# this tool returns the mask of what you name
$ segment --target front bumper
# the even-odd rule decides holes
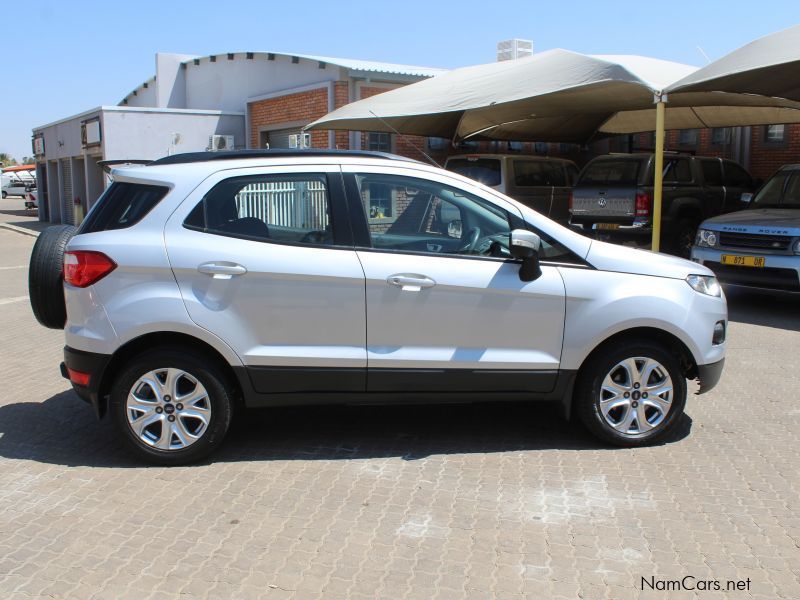
[[[711,269],[722,283],[751,288],[796,293],[800,292],[800,256],[796,255],[774,254],[768,254],[756,249],[752,251],[732,250],[716,248],[704,248],[693,246],[691,254],[691,259]],[[722,264],[722,254],[728,255],[747,256],[759,256],[764,257],[765,263],[763,267],[751,267],[727,265]]]
[[[698,365],[698,378],[700,385],[698,392],[698,394],[706,393],[716,386],[721,377],[724,366],[724,359],[714,363],[703,365]]]
[[[102,417],[106,410],[105,402],[101,395],[101,386],[104,374],[111,357],[107,355],[82,351],[64,346],[64,361],[60,366],[62,376],[70,380],[68,369],[82,373],[90,374],[88,385],[79,385],[72,382],[73,389],[81,399],[91,404],[98,418]]]

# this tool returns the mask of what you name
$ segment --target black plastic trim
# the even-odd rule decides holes
[[[291,149],[253,149],[249,150],[220,151],[210,152],[190,152],[170,155],[150,162],[148,166],[155,166],[242,159],[253,158],[259,158],[270,159],[275,158],[322,157],[345,158],[351,157],[356,158],[377,158],[416,163],[420,161],[388,153],[369,151],[343,150]]]
[[[478,369],[393,369],[380,368],[368,370],[367,381],[367,391],[372,392],[499,392],[544,393],[553,391],[558,375],[558,370],[545,371]]]
[[[700,387],[697,393],[702,394],[707,392],[714,388],[720,380],[724,366],[724,358],[718,362],[704,365],[698,365],[697,370]]]
[[[111,359],[111,355],[81,351],[65,345],[64,350],[63,376],[67,368],[90,374],[90,381],[88,386],[83,386],[72,384],[73,388],[80,398],[92,405],[98,418],[102,416],[104,407],[99,398],[99,387],[102,380],[103,374]]]
[[[366,369],[360,368],[324,368],[300,367],[249,366],[246,370],[255,392],[264,394],[287,393],[332,392],[364,392],[366,388]]]

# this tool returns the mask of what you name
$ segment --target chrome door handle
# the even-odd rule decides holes
[[[432,279],[424,275],[410,274],[396,274],[388,277],[386,282],[392,285],[400,287],[403,291],[420,291],[421,289],[433,287],[437,283]]]
[[[242,275],[247,273],[247,269],[241,265],[233,263],[220,261],[221,262],[209,262],[202,264],[197,267],[197,270],[201,273],[212,275],[216,279],[229,279],[234,276]]]

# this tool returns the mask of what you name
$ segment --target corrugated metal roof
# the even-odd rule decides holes
[[[296,56],[302,59],[317,61],[339,66],[353,70],[387,73],[416,76],[427,77],[433,76],[447,71],[447,69],[440,68],[416,66],[382,62],[321,56],[314,55],[283,53],[274,53],[286,56]]]

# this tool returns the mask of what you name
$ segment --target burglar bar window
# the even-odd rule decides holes
[[[765,126],[764,140],[768,143],[783,143],[785,140],[785,125],[781,124],[776,124],[774,125],[769,125]]]
[[[372,151],[387,152],[387,153],[391,152],[391,134],[380,132],[372,132],[368,134],[368,150]]]
[[[679,131],[679,136],[678,143],[681,145],[697,145],[697,129],[686,129]]]

